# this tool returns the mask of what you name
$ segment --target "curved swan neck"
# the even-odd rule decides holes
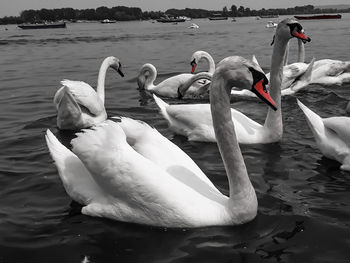
[[[149,64],[145,64],[142,70],[142,74],[146,74],[144,73],[149,72],[149,75],[145,80],[144,86],[146,90],[152,90],[154,87],[154,82],[157,76],[157,72],[156,68],[153,65]]]
[[[192,86],[194,82],[198,80],[203,79],[211,80],[213,75],[208,72],[201,72],[194,75],[188,80],[184,83],[178,88],[178,93],[179,93],[183,96],[185,95],[188,89]]]
[[[212,57],[209,53],[203,51],[201,55],[201,57],[207,61],[209,67],[208,72],[212,74],[214,73],[215,69],[215,63]]]
[[[305,48],[304,44],[301,39],[298,39],[298,62],[303,62],[304,64],[305,58]]]
[[[214,76],[210,90],[210,103],[214,129],[219,149],[225,168],[229,183],[230,200],[235,198],[233,197],[240,195],[244,191],[252,191],[253,187],[249,179],[243,157],[240,150],[236,136],[234,125],[232,120],[230,104],[230,93],[232,85],[231,85],[226,81]]]
[[[267,116],[265,122],[264,126],[274,133],[279,139],[282,137],[283,129],[282,117],[281,106],[281,84],[283,76],[283,71],[284,57],[288,44],[289,39],[279,38],[281,37],[276,36],[272,56],[271,62],[270,83],[270,97],[274,100],[276,104],[277,110],[275,111],[269,107]]]
[[[98,95],[104,104],[105,100],[105,81],[106,73],[110,65],[109,59],[107,57],[102,63],[100,67],[97,82],[97,86],[96,91]]]

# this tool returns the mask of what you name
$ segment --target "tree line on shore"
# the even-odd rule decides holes
[[[267,9],[263,8],[259,10],[252,9],[241,6],[232,5],[230,8],[225,7],[220,11],[188,8],[182,9],[169,9],[165,12],[157,11],[142,11],[141,8],[133,7],[118,6],[110,8],[104,6],[93,9],[75,9],[71,8],[49,9],[45,9],[35,10],[31,9],[22,11],[19,16],[6,16],[0,19],[0,24],[9,24],[32,23],[46,21],[54,21],[65,20],[70,21],[85,20],[96,21],[106,19],[121,21],[140,20],[157,19],[165,15],[178,16],[185,16],[191,18],[206,18],[215,15],[229,16],[234,17],[255,16],[278,15],[310,14],[325,13],[337,13],[339,12],[346,13],[350,12],[350,8],[341,10],[335,9],[323,9],[315,8],[313,5],[297,6],[289,8]]]

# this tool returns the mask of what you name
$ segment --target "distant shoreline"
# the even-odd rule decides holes
[[[195,9],[191,8],[179,9],[169,9],[165,12],[157,11],[142,11],[141,8],[135,7],[118,6],[110,8],[101,6],[95,9],[81,9],[65,8],[55,9],[25,10],[21,12],[20,16],[6,16],[0,19],[0,24],[4,25],[9,24],[36,23],[40,23],[48,21],[52,22],[59,21],[66,21],[75,22],[80,20],[93,21],[101,21],[106,19],[118,21],[149,20],[156,20],[165,16],[178,17],[187,17],[192,19],[199,18],[208,18],[218,14],[225,17],[273,16],[280,15],[296,15],[334,13],[350,13],[350,7],[345,9],[325,8],[315,8],[313,5],[297,6],[290,8],[284,8],[264,9],[256,10],[239,6],[232,5],[231,7],[223,7],[221,11],[215,10]],[[348,5],[334,5],[345,7]]]

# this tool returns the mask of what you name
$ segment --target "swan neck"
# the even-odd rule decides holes
[[[285,50],[284,56],[284,60],[283,64],[284,66],[288,64],[289,56],[289,43],[288,41],[287,46]]]
[[[276,36],[275,43],[273,49],[272,57],[271,61],[270,84],[270,95],[275,102],[278,109],[275,111],[269,107],[267,116],[265,122],[264,126],[270,131],[278,138],[275,139],[281,139],[283,131],[282,115],[281,106],[281,86],[283,75],[283,70],[285,54],[288,47],[288,40]]]
[[[247,191],[254,191],[253,187],[249,179],[243,157],[240,150],[235,131],[234,124],[232,120],[230,104],[230,96],[231,86],[225,80],[218,78],[212,80],[212,84],[210,90],[210,101],[213,124],[218,146],[225,168],[229,184],[229,195],[231,200],[238,196],[243,194]]]
[[[198,80],[203,79],[211,80],[213,75],[208,72],[201,72],[194,75],[179,87],[179,93],[183,96],[185,95],[187,91],[193,84],[195,82]]]
[[[105,99],[105,81],[106,73],[110,65],[107,59],[105,59],[101,65],[99,71],[97,82],[97,87],[96,91],[98,95],[103,103],[104,105]]]
[[[212,56],[205,52],[206,53],[203,53],[202,57],[207,60],[208,65],[209,67],[208,72],[212,74],[214,73],[215,69],[215,63],[212,57]]]
[[[298,62],[300,62],[304,63],[305,59],[305,48],[304,44],[301,39],[298,39]]]
[[[149,91],[153,90],[155,86],[154,83],[155,80],[157,76],[157,71],[155,67],[148,66],[144,68],[143,73],[144,75],[147,72],[149,72],[149,76],[145,79],[144,88]]]

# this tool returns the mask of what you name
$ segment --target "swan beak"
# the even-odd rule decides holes
[[[297,38],[302,40],[304,42],[302,43],[310,42],[311,40],[311,38],[307,37],[304,32],[303,30],[299,32],[296,27],[292,32],[292,35]]]
[[[124,73],[122,71],[120,63],[117,67],[117,65],[111,65],[110,67],[117,71],[120,76],[123,77],[124,77]]]
[[[256,83],[252,88],[252,92],[256,94],[259,98],[267,104],[274,110],[276,111],[277,109],[276,103],[274,101],[271,97],[266,89],[264,81],[264,79],[262,79]]]
[[[124,74],[120,68],[119,67],[117,71],[121,77],[124,77]]]
[[[195,61],[195,59],[190,63],[192,67],[191,73],[194,74],[197,64]]]

